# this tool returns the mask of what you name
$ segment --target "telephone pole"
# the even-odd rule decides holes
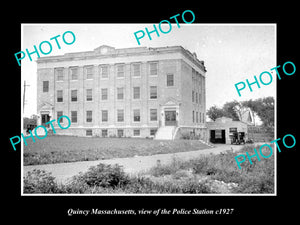
[[[24,87],[23,100],[23,114],[24,114],[25,100],[25,98],[26,86],[30,86],[31,85],[26,85],[26,81],[25,79],[24,82]]]

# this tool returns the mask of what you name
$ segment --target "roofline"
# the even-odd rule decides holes
[[[138,47],[122,48],[116,49],[112,47],[106,45],[102,45],[94,50],[95,51],[90,51],[76,52],[66,53],[62,55],[51,56],[41,57],[36,60],[37,63],[49,62],[53,61],[62,60],[67,60],[65,61],[76,59],[80,59],[103,58],[120,56],[124,56],[144,54],[151,54],[151,52],[158,52],[167,53],[177,51],[179,51],[192,61],[206,73],[206,69],[204,65],[204,61],[200,61],[197,57],[188,50],[182,47],[183,46],[179,46],[153,47]],[[98,53],[97,49],[98,49],[103,46],[109,47],[114,50],[113,51],[105,54]],[[145,50],[136,52],[134,51],[124,52],[124,50],[135,50],[133,49]]]

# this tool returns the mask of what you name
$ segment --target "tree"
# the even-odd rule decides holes
[[[243,101],[242,103],[245,107],[249,107],[261,120],[263,122],[263,126],[268,127],[274,127],[274,102],[275,102],[274,98],[270,96],[270,97],[261,98],[254,100],[251,99],[247,101]]]
[[[225,113],[223,109],[219,108],[215,105],[211,107],[207,112],[208,117],[212,120],[214,121],[218,118],[226,115],[225,114]]]
[[[267,97],[265,98],[261,98],[257,100],[258,102],[259,108],[258,106],[257,113],[259,117],[260,117],[262,121],[264,126],[269,127],[274,127],[274,98],[272,97]]]
[[[264,126],[269,128],[273,128],[274,126],[274,102],[275,102],[274,98],[270,96],[270,97],[261,98],[253,100],[252,99],[245,101],[239,102],[235,100],[230,102],[226,102],[221,109],[216,106],[212,106],[207,112],[208,117],[214,121],[218,118],[221,117],[228,117],[233,119],[234,120],[239,121],[242,117],[242,113],[248,108],[251,110],[252,116],[254,119],[256,114],[261,120]]]
[[[225,116],[231,118],[236,121],[239,121],[241,117],[242,109],[243,111],[243,106],[238,101],[234,100],[235,101],[227,102],[225,103],[223,107],[224,113],[225,111]]]
[[[28,127],[26,126],[30,124],[33,125],[37,125],[37,120],[38,116],[36,115],[31,115],[31,118],[25,117],[23,117],[23,128],[25,129]]]
[[[231,118],[234,120],[238,121],[241,119],[239,119],[241,115],[241,111],[242,106],[239,102],[235,101],[230,101],[232,102],[226,102],[221,109],[216,106],[215,105],[210,108],[207,112],[208,117],[214,121],[218,118],[222,117],[226,117]]]

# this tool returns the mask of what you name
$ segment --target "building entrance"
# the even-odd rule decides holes
[[[224,144],[226,143],[225,138],[225,130],[220,130],[216,129],[218,130],[210,130],[210,142],[215,143],[220,143]]]
[[[42,114],[41,117],[41,125],[43,125],[45,127],[49,127],[50,124],[45,124],[50,121],[50,117],[49,114]]]
[[[176,126],[176,110],[167,110],[169,111],[165,111],[165,126]]]

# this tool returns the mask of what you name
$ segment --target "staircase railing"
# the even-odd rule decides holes
[[[177,126],[177,120],[176,123],[176,127],[173,128],[172,133],[172,140],[174,140],[178,130],[178,129],[181,127]]]

